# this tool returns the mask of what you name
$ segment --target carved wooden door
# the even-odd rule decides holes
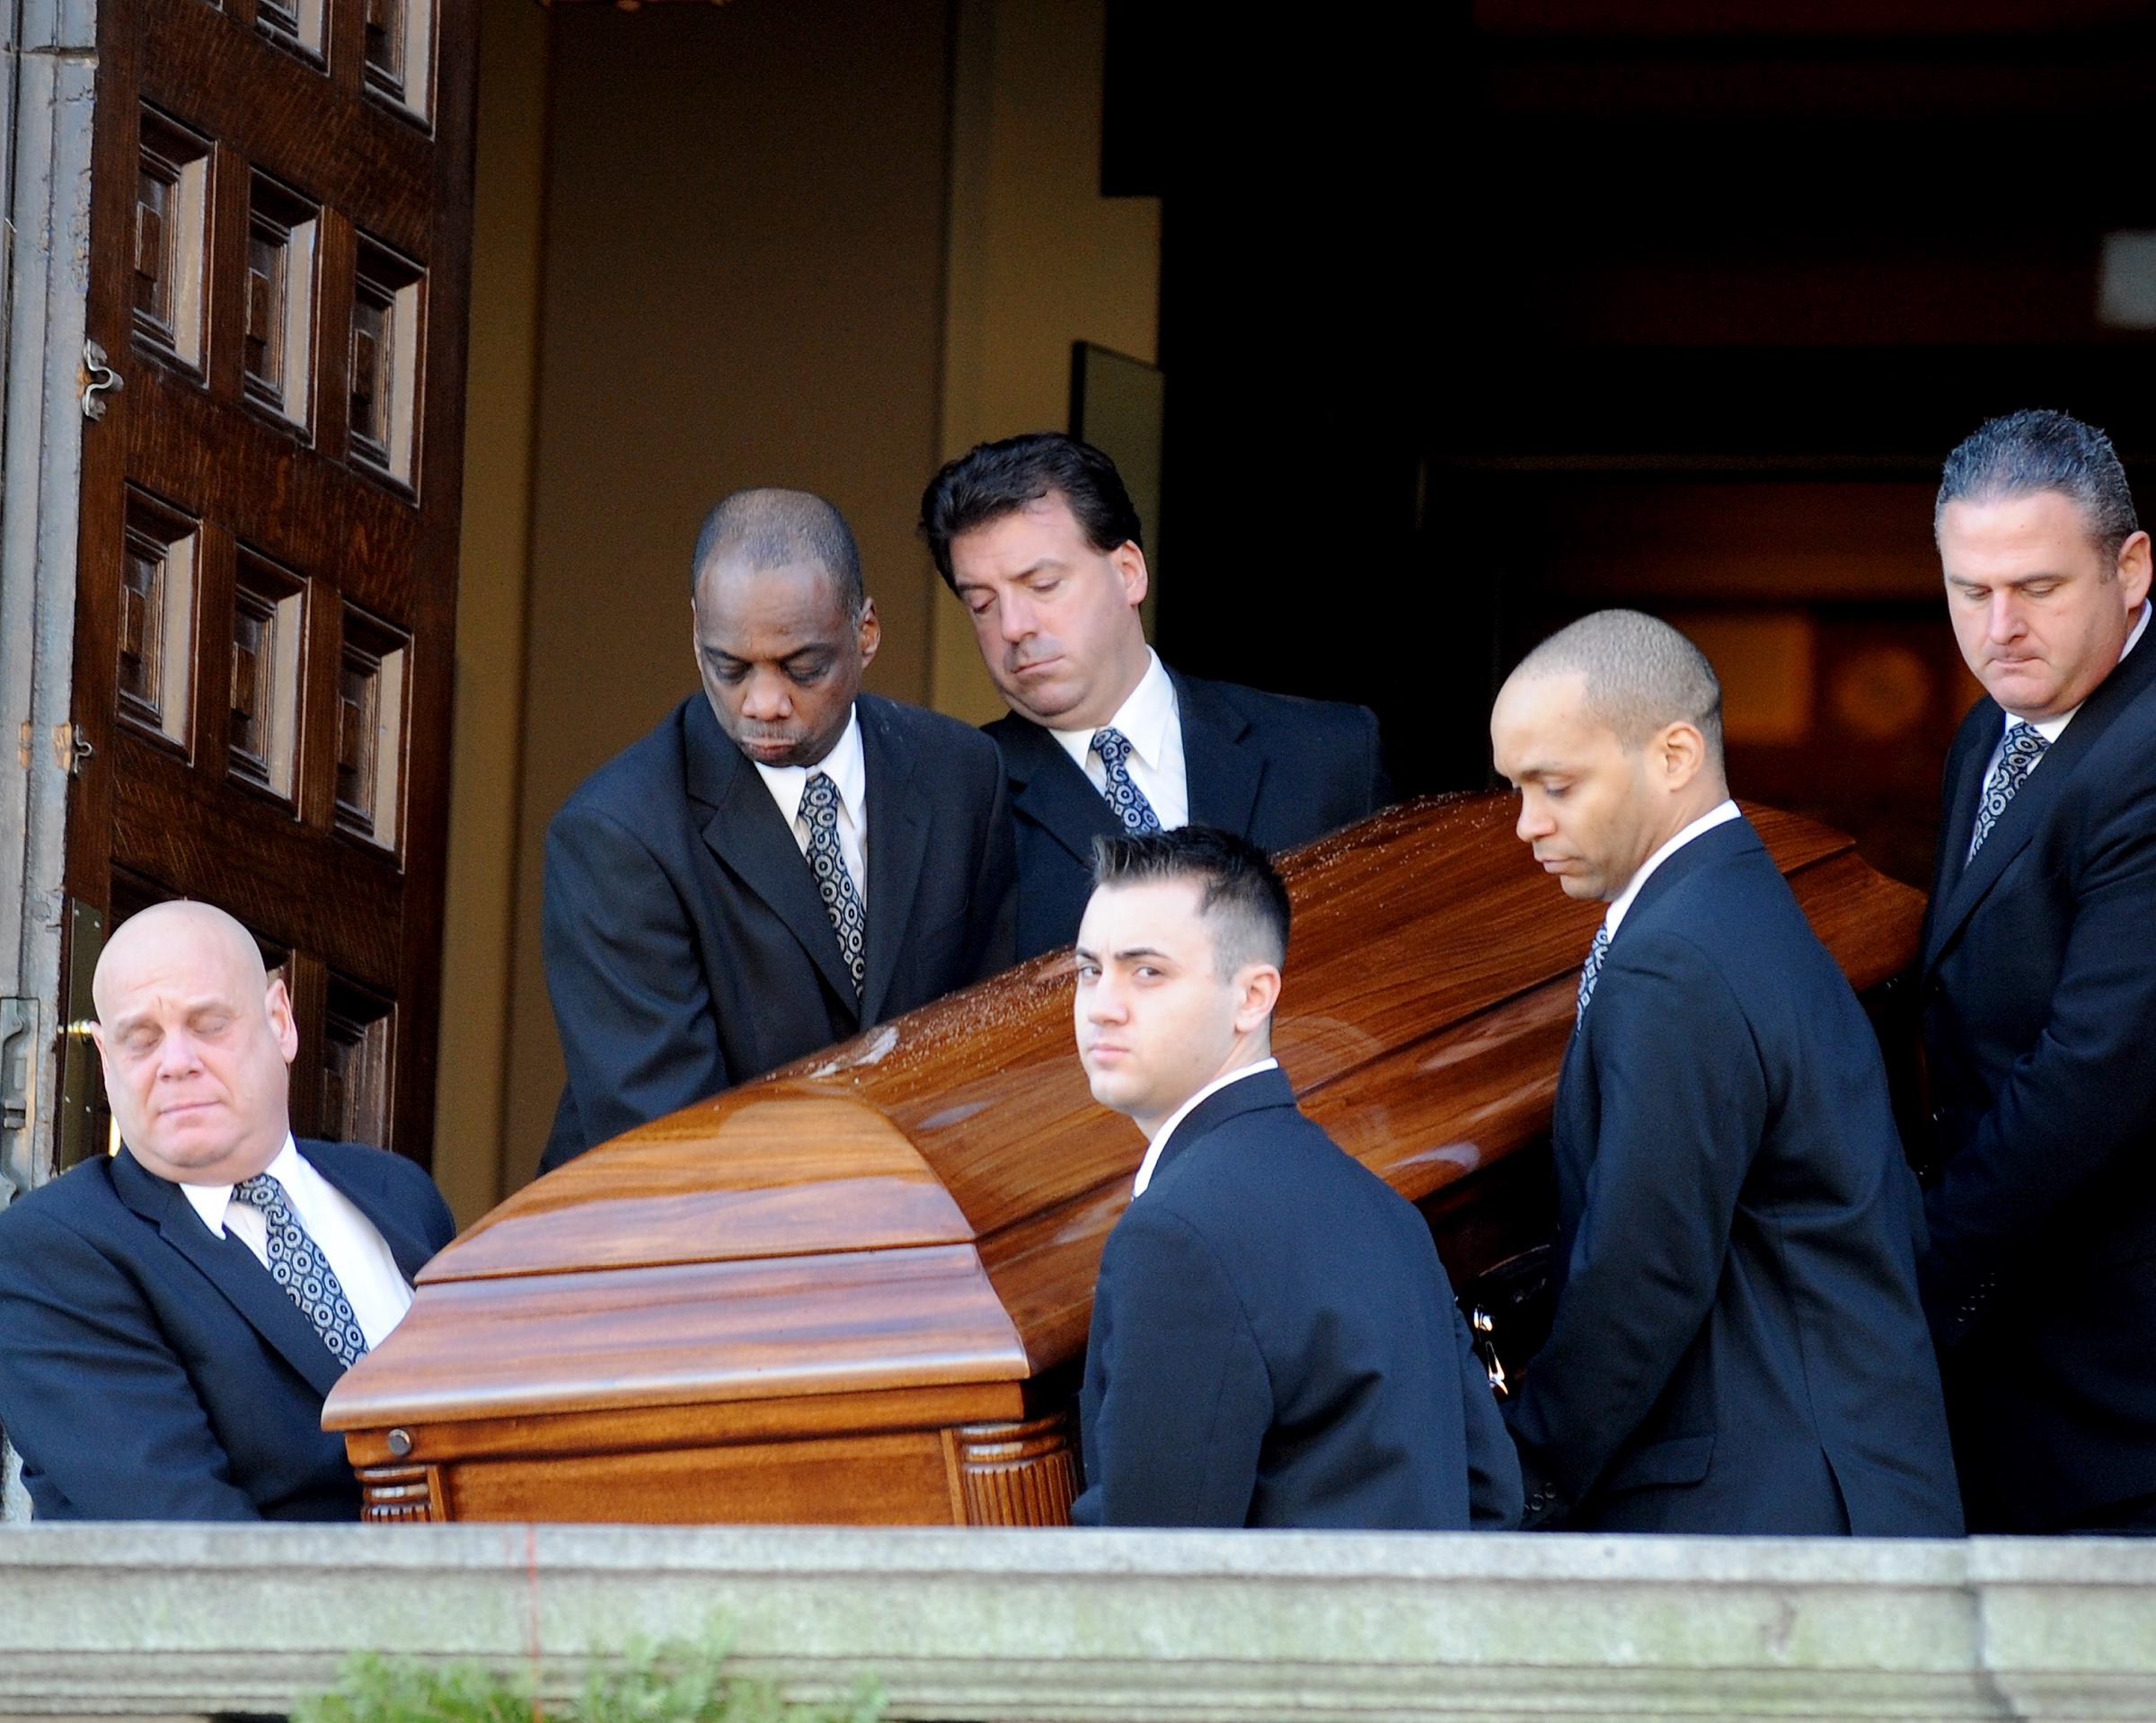
[[[444,875],[477,29],[474,0],[105,0],[100,8],[88,332],[122,383],[85,430],[73,720],[77,747],[67,836],[69,1012],[88,1015],[87,959],[107,927],[148,902],[180,895],[215,902],[247,923],[289,980],[302,1033],[292,1092],[296,1132],[378,1143],[429,1160]],[[101,1104],[88,1047],[74,1044],[63,1088],[62,1139]]]

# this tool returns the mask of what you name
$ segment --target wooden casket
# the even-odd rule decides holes
[[[328,1398],[324,1425],[345,1435],[372,1519],[1041,1524],[1065,1522],[1076,1476],[1070,1421],[1099,1257],[1145,1147],[1135,1127],[1092,1103],[1073,1047],[1070,959],[1049,954],[803,1062],[605,1144],[512,1197],[447,1248],[422,1274],[410,1315]],[[1514,799],[1491,794],[1429,800],[1389,811],[1286,859],[1296,916],[1274,1047],[1311,1118],[1427,1213],[1455,1283],[1547,1235],[1546,1143],[1556,1074],[1572,1022],[1577,974],[1603,907],[1568,901],[1513,836]],[[1913,962],[1923,900],[1862,863],[1845,836],[1763,808],[1749,810],[1814,924],[1860,993],[1882,985]]]

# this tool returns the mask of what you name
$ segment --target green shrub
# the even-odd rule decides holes
[[[635,1642],[618,1657],[592,1657],[580,1692],[566,1704],[543,1701],[532,1670],[506,1674],[469,1662],[436,1666],[409,1657],[365,1653],[349,1661],[331,1692],[301,1701],[293,1713],[293,1723],[878,1723],[883,1701],[873,1683],[862,1683],[847,1701],[834,1707],[789,1703],[771,1683],[729,1675],[723,1669],[729,1648],[723,1635],[713,1633],[698,1641]]]

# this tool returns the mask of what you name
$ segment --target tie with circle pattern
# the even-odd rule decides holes
[[[2050,742],[2030,723],[2019,720],[2007,729],[1998,760],[1985,781],[1968,856],[1973,859],[2011,800],[2048,747]]]
[[[367,1345],[345,1291],[323,1250],[301,1225],[278,1181],[266,1172],[254,1175],[234,1187],[234,1197],[261,1212],[266,1224],[268,1260],[271,1277],[314,1327],[331,1353],[348,1368],[367,1351]]]
[[[1584,965],[1578,986],[1576,1011],[1576,1029],[1582,1019],[1590,1002],[1611,942],[1611,932],[1606,921],[1597,931]]]
[[[1162,829],[1157,815],[1129,773],[1128,764],[1133,744],[1118,730],[1111,727],[1095,732],[1090,744],[1103,764],[1105,781],[1102,794],[1131,835],[1143,835],[1157,833]]]
[[[865,973],[865,910],[841,848],[837,827],[839,797],[835,782],[827,773],[818,772],[808,776],[800,808],[808,827],[808,859],[858,996],[863,989]]]

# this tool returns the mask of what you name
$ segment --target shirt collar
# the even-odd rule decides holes
[[[1164,1148],[1177,1128],[1203,1100],[1236,1081],[1278,1068],[1277,1060],[1269,1056],[1223,1074],[1197,1090],[1173,1111],[1153,1137],[1133,1185],[1134,1198],[1146,1190]]]
[[[817,771],[830,775],[838,792],[841,806],[856,830],[864,828],[865,759],[856,710],[850,712],[846,727],[825,758],[809,765],[777,766],[750,760],[765,784],[790,829],[796,822],[809,776]]]
[[[1638,894],[1653,872],[1674,853],[1706,832],[1741,816],[1735,800],[1726,799],[1709,812],[1684,826],[1648,858],[1606,912],[1604,924],[1613,938]]]
[[[1138,760],[1151,771],[1160,768],[1178,710],[1173,685],[1156,651],[1147,647],[1148,665],[1139,682],[1105,727],[1118,729],[1130,743]],[[1096,728],[1073,729],[1053,729],[1050,733],[1082,769]]]
[[[2048,742],[2055,742],[2081,708],[2077,706],[2049,720],[2033,722],[2033,728]],[[2144,600],[2134,626],[2122,647],[2120,663],[2133,650],[2147,628],[2151,618],[2152,603]],[[2001,733],[2021,720],[2010,712],[2005,714]]]
[[[220,1238],[225,1234],[225,1216],[235,1188],[233,1184],[206,1185],[181,1182],[180,1188],[212,1234]],[[289,1129],[279,1152],[263,1170],[288,1188],[296,1165],[303,1165]]]

